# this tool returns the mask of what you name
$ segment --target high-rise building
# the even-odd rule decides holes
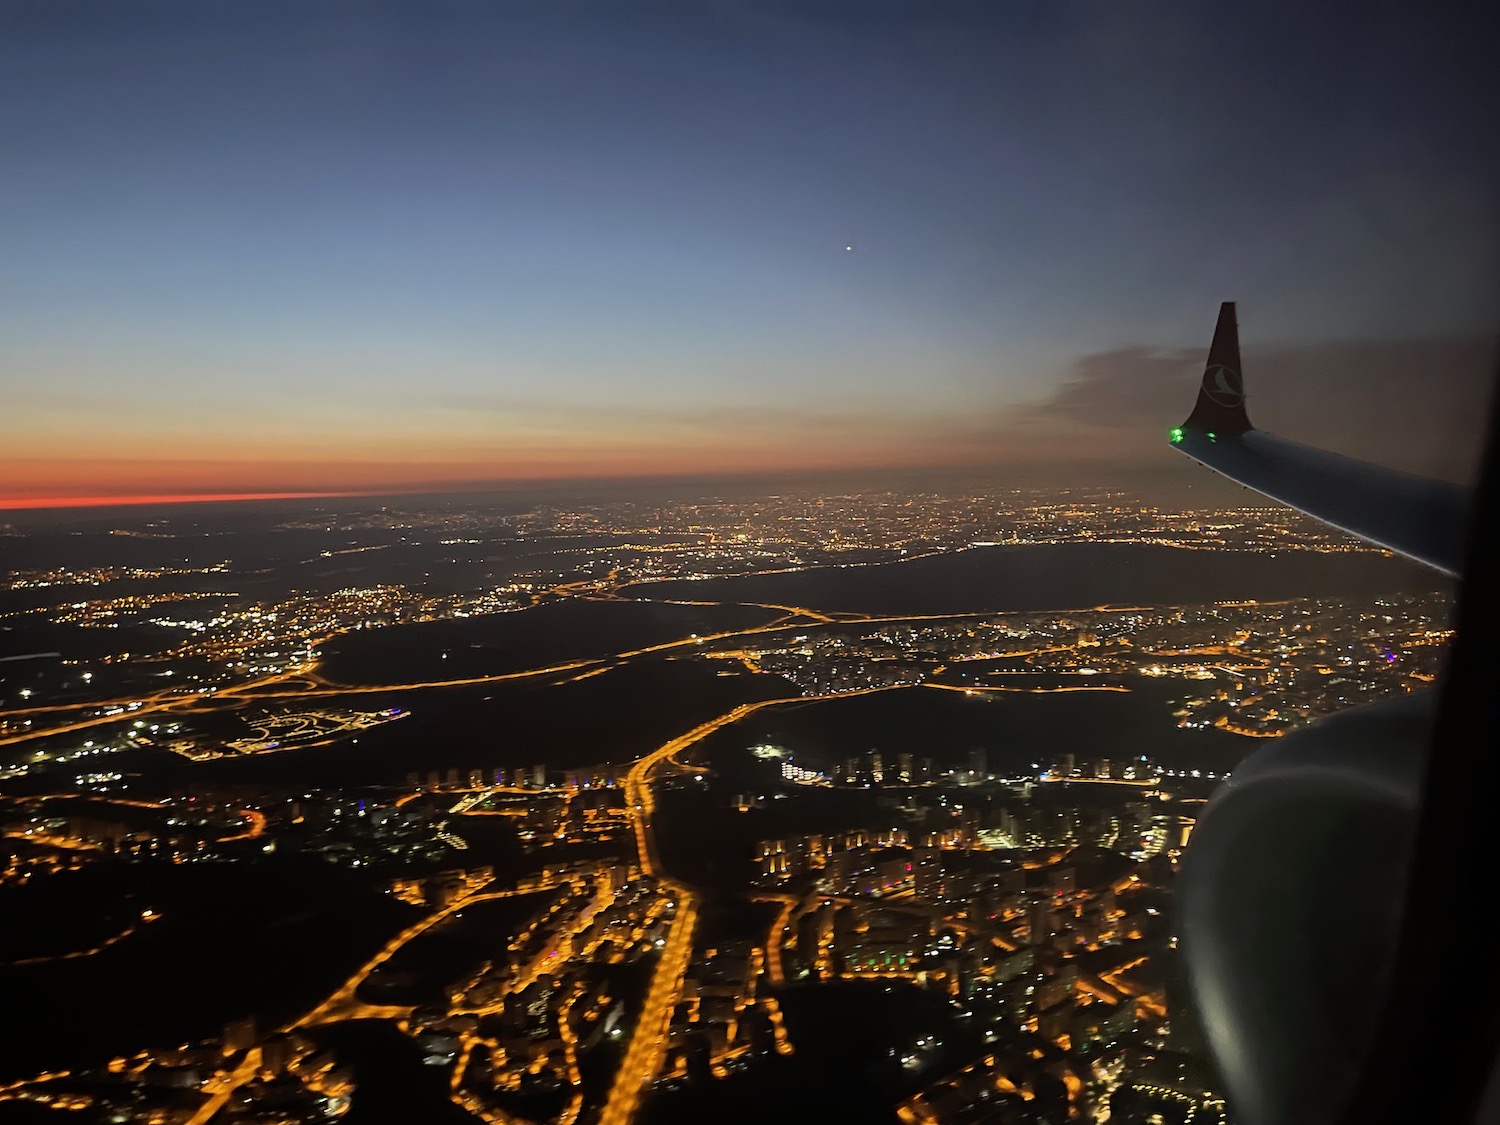
[[[849,881],[852,871],[852,853],[847,850],[841,850],[832,853],[825,868],[825,879],[829,889],[835,893],[840,893]]]
[[[934,848],[915,848],[912,853],[912,868],[915,893],[922,898],[935,899],[941,895],[943,872],[940,853]]]
[[[1054,931],[1050,901],[1044,897],[1036,897],[1029,901],[1026,908],[1029,935],[1029,943],[1033,948],[1045,946],[1049,943]]]
[[[247,1050],[255,1045],[257,1037],[257,1024],[254,1016],[250,1016],[225,1024],[223,1032],[223,1046],[226,1053]]]
[[[969,784],[978,784],[988,779],[987,751],[981,747],[972,749],[968,753],[968,766]]]
[[[1049,869],[1049,882],[1054,895],[1068,895],[1073,893],[1075,889],[1075,872],[1073,867],[1059,864]]]

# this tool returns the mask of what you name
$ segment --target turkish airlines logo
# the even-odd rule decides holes
[[[1232,368],[1222,364],[1216,364],[1207,368],[1204,378],[1203,391],[1212,402],[1219,406],[1232,409],[1240,406],[1244,397],[1240,385],[1239,374]]]

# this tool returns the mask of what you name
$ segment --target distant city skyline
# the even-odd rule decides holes
[[[1461,479],[1472,469],[1497,338],[1500,156],[1485,139],[1500,102],[1483,29],[1447,13],[1367,9],[1356,18],[1290,4],[1134,10],[1108,5],[746,3],[316,8],[275,4],[0,4],[0,141],[8,152],[0,308],[0,509],[152,498],[416,491],[533,481],[943,467],[1100,479],[1115,471],[1195,473],[1165,446],[1165,428],[1186,412],[1220,300],[1238,300],[1253,415],[1268,428],[1400,467]]]

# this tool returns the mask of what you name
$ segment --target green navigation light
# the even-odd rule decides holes
[[[1216,435],[1213,431],[1209,431],[1205,433],[1206,438],[1212,442],[1216,440]]]
[[[1174,444],[1182,442],[1184,434],[1182,427],[1174,427],[1169,432],[1170,441]]]

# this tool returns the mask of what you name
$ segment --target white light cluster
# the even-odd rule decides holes
[[[803,783],[822,779],[822,775],[818,771],[810,770],[795,765],[790,762],[784,761],[781,766],[782,779],[793,782]]]

